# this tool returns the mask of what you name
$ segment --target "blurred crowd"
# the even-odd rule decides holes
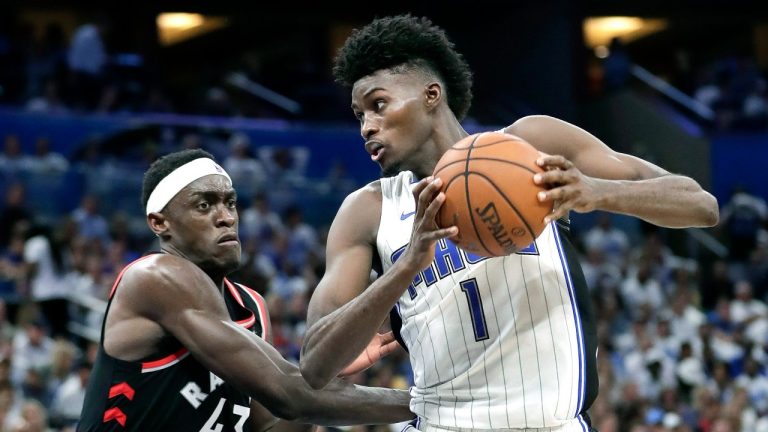
[[[71,35],[67,35],[62,26],[55,22],[50,22],[38,36],[30,24],[17,23],[0,33],[0,100],[23,107],[32,112],[60,113],[79,112],[168,112],[172,110],[170,100],[157,85],[158,81],[143,73],[144,59],[139,55],[117,53],[110,49],[108,42],[110,24],[106,17],[78,26]]]
[[[658,431],[725,432],[768,431],[768,306],[768,214],[764,200],[742,192],[723,205],[718,235],[727,243],[729,252],[726,256],[695,260],[674,254],[664,240],[664,230],[647,230],[639,243],[633,244],[625,233],[611,225],[611,219],[605,214],[582,237],[583,264],[598,315],[600,395],[590,411],[599,431],[654,432]]]
[[[740,189],[721,207],[721,225],[712,233],[727,246],[728,254],[701,253],[691,258],[673,253],[667,230],[645,228],[639,234],[617,227],[609,214],[596,214],[594,225],[580,227],[577,220],[574,232],[598,317],[600,394],[590,413],[600,432],[743,432],[768,431],[768,206],[764,200]],[[113,190],[111,196],[85,193],[70,211],[42,219],[37,209],[50,197],[26,194],[25,172],[72,171],[81,163],[49,151],[26,156],[6,141],[6,152],[0,156],[0,175],[4,180],[5,198],[0,215],[0,431],[72,430],[79,414],[110,287],[121,267],[158,246],[138,215],[102,211],[104,196],[117,200],[125,191]],[[289,360],[297,363],[305,327],[307,303],[324,269],[324,244],[330,218],[308,223],[304,216],[306,197],[282,193],[297,185],[300,172],[281,178],[272,176],[267,165],[255,156],[256,146],[234,133],[221,159],[241,191],[240,214],[243,265],[231,278],[264,293],[270,310],[276,348]],[[360,383],[405,388],[413,383],[406,353],[400,351],[352,379]],[[131,166],[137,179],[146,167],[146,161]],[[178,149],[189,145],[190,138],[181,138]]]
[[[739,57],[724,57],[703,68],[699,71],[692,97],[710,109],[715,113],[715,127],[720,130],[752,130],[763,131],[768,130],[768,78],[759,68],[755,61],[749,58]]]
[[[68,35],[57,22],[50,22],[41,32],[24,23],[15,23],[4,30],[0,24],[0,103],[19,106],[31,112],[60,113],[178,113],[234,117],[262,117],[313,120],[349,120],[346,94],[332,82],[328,72],[319,71],[320,66],[308,58],[287,76],[265,76],[263,61],[258,53],[245,50],[228,65],[207,66],[210,70],[201,71],[193,89],[182,90],[175,82],[185,80],[169,74],[158,60],[137,49],[120,52],[111,44],[113,30],[109,18],[102,16],[77,27]],[[681,47],[668,71],[658,71],[662,78],[715,114],[710,127],[715,131],[748,130],[765,131],[768,127],[768,83],[765,72],[752,57],[724,55],[707,64],[693,65],[690,54]],[[584,72],[590,77],[584,84],[586,93],[603,94],[624,87],[631,82],[632,59],[627,46],[615,37],[600,62],[591,54],[586,54],[589,65]],[[249,85],[273,87],[265,91],[287,91],[287,106],[265,100],[264,95],[255,97],[246,89]],[[244,81],[237,84],[231,78],[236,74]]]
[[[709,131],[716,132],[732,131],[761,132],[768,130],[768,75],[759,66],[755,59],[747,56],[722,56],[713,61],[697,67],[692,66],[689,53],[681,48],[677,53],[675,62],[666,66],[667,70],[658,73],[664,81],[690,98],[695,103],[712,112],[712,118],[705,121],[699,118]],[[613,38],[607,48],[604,59],[598,59],[590,55],[591,62],[588,68],[588,90],[594,97],[628,88],[633,83],[632,76],[633,59],[627,46],[618,38]]]

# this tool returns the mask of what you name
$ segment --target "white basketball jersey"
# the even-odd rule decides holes
[[[416,277],[396,305],[402,324],[400,334],[409,351],[414,376],[411,410],[431,424],[446,427],[479,429],[556,427],[572,421],[587,409],[596,395],[597,377],[595,365],[596,345],[594,327],[587,303],[586,283],[575,260],[573,247],[562,237],[564,233],[553,221],[527,250],[505,257],[483,258],[459,249],[450,241],[438,241],[434,262]],[[383,202],[377,241],[378,253],[385,272],[403,253],[410,239],[414,219],[413,176],[409,171],[395,177],[381,179]]]

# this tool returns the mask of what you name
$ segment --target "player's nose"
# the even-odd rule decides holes
[[[379,127],[378,123],[368,115],[365,115],[361,127],[361,134],[363,138],[367,141],[372,137],[379,131]]]
[[[237,218],[235,211],[231,209],[224,205],[222,205],[216,213],[216,225],[219,226],[223,225],[226,226],[233,226]]]

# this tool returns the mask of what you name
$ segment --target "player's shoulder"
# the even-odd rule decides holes
[[[348,206],[356,207],[363,206],[380,205],[382,197],[382,191],[381,180],[379,179],[371,182],[350,193],[345,199],[341,207]]]
[[[551,136],[555,136],[562,132],[574,129],[578,129],[578,127],[570,123],[555,117],[544,115],[529,115],[519,119],[510,125],[501,129],[500,132],[518,136],[528,141]]]
[[[370,243],[375,237],[376,229],[381,216],[382,200],[382,193],[380,181],[376,180],[350,193],[343,201],[334,219],[328,241],[338,238],[343,238],[347,241]]]
[[[139,259],[125,268],[121,276],[121,290],[156,290],[160,288],[167,288],[175,286],[180,288],[187,287],[197,278],[206,277],[204,271],[189,260],[175,255],[164,253],[156,253]]]

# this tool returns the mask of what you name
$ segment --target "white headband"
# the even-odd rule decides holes
[[[168,203],[177,194],[185,187],[194,181],[202,177],[209,175],[220,175],[226,177],[231,183],[231,179],[224,169],[211,159],[203,157],[191,161],[177,168],[160,181],[150,195],[146,208],[146,214],[148,215],[153,212],[160,212]]]

